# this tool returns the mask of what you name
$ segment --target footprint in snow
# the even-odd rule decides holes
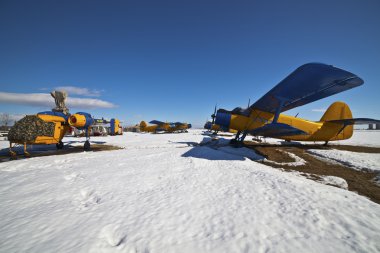
[[[82,209],[84,208],[85,209],[89,207],[100,203],[101,198],[96,194],[94,190],[85,188],[81,189],[79,195],[76,199],[76,201],[79,202],[79,208]]]
[[[80,175],[76,173],[72,173],[68,175],[63,176],[65,177],[63,178],[68,181],[71,181],[76,179],[76,178]]]
[[[109,246],[114,247],[118,246],[125,240],[126,236],[122,231],[119,225],[111,224],[104,226],[103,229],[101,231],[100,236]]]

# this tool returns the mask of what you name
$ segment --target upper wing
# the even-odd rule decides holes
[[[250,107],[250,109],[258,109],[266,112],[275,113],[277,108],[281,107],[280,112],[283,112],[315,101],[341,92],[361,85],[365,82],[362,79],[351,73],[333,66],[319,63],[310,63],[301,66],[284,79]]]
[[[153,120],[149,122],[150,124],[161,125],[165,124],[166,123],[161,121],[155,120]]]

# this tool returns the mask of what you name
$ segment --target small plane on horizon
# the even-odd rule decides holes
[[[299,118],[280,114],[283,112],[347,90],[362,85],[364,82],[361,78],[347,71],[337,68],[333,66],[320,63],[309,63],[301,66],[293,72],[252,105],[245,109],[238,107],[231,111],[220,109],[216,113],[215,124],[219,125],[224,128],[230,128],[238,131],[235,137],[230,143],[240,147],[248,134],[255,136],[271,137],[288,141],[324,141],[326,146],[329,141],[343,140],[351,137],[353,133],[353,124],[369,124],[380,123],[380,120],[364,118],[353,118],[350,108],[343,102],[335,102],[330,106],[319,121],[315,122]]]
[[[177,132],[187,132],[187,129],[191,128],[192,126],[191,124],[179,122],[164,122],[156,120],[153,120],[148,123],[152,124],[154,124],[149,126],[145,121],[141,121],[140,124],[140,131],[145,132],[150,132],[154,133],[161,132],[166,132],[170,133]]]

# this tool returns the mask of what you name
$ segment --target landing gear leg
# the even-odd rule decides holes
[[[56,144],[56,148],[59,149],[63,149],[64,145],[62,141],[60,141]]]
[[[84,144],[84,150],[87,151],[91,150],[91,146],[89,141],[87,139],[86,142]]]
[[[322,145],[324,146],[327,146],[328,145],[328,141],[324,141],[326,142]]]
[[[12,159],[16,159],[17,153],[16,152],[12,150],[12,144],[10,141],[9,154],[11,158]]]
[[[235,138],[230,141],[230,144],[234,145],[235,144],[238,142],[239,137],[241,133],[241,131],[238,131],[236,135],[235,134]]]
[[[86,142],[84,144],[84,150],[87,151],[91,150],[91,146],[89,141],[90,139],[89,135],[89,131],[90,130],[86,129]]]
[[[31,156],[29,152],[27,150],[27,145],[28,144],[24,143],[24,155],[27,159],[28,158]]]
[[[247,134],[247,133],[245,130],[241,136],[240,137],[241,131],[238,131],[234,139],[231,140],[230,143],[231,144],[235,147],[238,148],[243,146],[243,142]]]

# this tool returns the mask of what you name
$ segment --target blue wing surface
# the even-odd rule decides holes
[[[356,75],[344,70],[337,68],[333,66],[320,63],[309,63],[299,67],[251,106],[250,109],[258,109],[265,112],[276,113],[277,108],[281,107],[280,113],[315,101],[344,91],[361,85],[365,82]]]
[[[156,120],[153,120],[148,123],[152,124],[159,125],[166,124],[164,122]]]
[[[275,137],[286,136],[290,136],[307,134],[307,133],[299,129],[289,125],[281,123],[270,123],[272,124],[267,124],[263,126],[250,131],[249,133],[256,136],[272,137],[277,138]]]

